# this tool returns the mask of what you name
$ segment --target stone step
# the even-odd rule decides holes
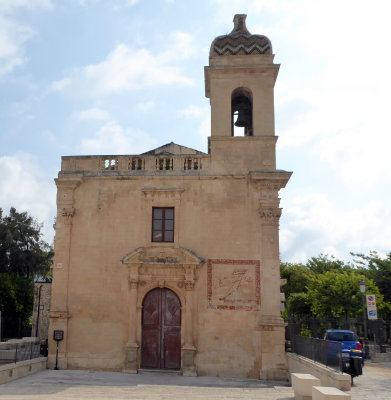
[[[180,370],[176,370],[158,369],[138,369],[138,373],[141,374],[156,373],[160,374],[173,375],[182,375],[182,371]]]

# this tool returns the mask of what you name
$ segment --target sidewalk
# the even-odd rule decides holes
[[[354,378],[354,383],[350,392],[352,396],[352,400],[391,400],[391,362],[381,363],[372,363],[367,361],[363,370],[363,375],[356,378]]]
[[[275,400],[293,400],[293,393],[291,388],[281,383],[264,382],[255,380],[215,378],[211,377],[184,377],[170,374],[152,373],[130,374],[94,371],[82,371],[66,370],[60,371],[47,370],[0,386],[0,400],[34,400],[43,399],[59,400],[92,399],[96,400],[107,399],[125,400],[132,399],[164,400],[221,399],[252,399]]]
[[[46,370],[38,373],[0,386],[0,400],[79,400],[88,399],[101,400],[105,399],[126,400],[158,400],[172,400],[225,399],[234,400],[238,399],[289,400],[294,399],[292,389],[282,383],[253,380],[205,377],[186,377],[170,374],[153,373],[129,374],[109,372],[64,370]],[[364,375],[354,379],[354,384],[350,392],[353,400],[391,400],[391,363],[376,364],[367,362],[364,368]]]

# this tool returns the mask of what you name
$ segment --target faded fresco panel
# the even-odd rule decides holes
[[[208,308],[238,310],[258,310],[260,303],[260,262],[256,260],[209,260],[208,265]]]

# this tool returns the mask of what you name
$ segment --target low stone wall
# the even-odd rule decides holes
[[[344,391],[349,391],[351,388],[351,379],[350,375],[344,373],[338,372],[330,368],[306,358],[293,353],[287,353],[289,373],[303,373],[310,374],[320,379],[321,386],[334,387]]]
[[[47,368],[47,356],[38,358],[7,364],[0,366],[0,384],[3,384],[13,380],[21,378],[25,376],[33,374]]]

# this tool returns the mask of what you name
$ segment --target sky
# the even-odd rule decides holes
[[[391,63],[389,18],[391,6],[388,0],[185,0],[0,0],[0,206],[6,213],[12,205],[19,211],[27,211],[41,223],[45,241],[53,243],[56,188],[54,180],[59,170],[62,155],[91,155],[138,154],[173,141],[179,144],[207,152],[207,138],[210,134],[210,108],[204,87],[204,66],[208,65],[209,48],[214,38],[232,31],[234,13],[247,14],[247,26],[250,32],[265,35],[271,40],[276,63],[281,65],[275,89],[275,109],[278,169],[294,171],[287,187],[281,190],[280,250],[282,261],[302,262],[321,253],[349,261],[351,252],[366,253],[373,249],[383,255],[391,251],[391,134],[390,123]]]

